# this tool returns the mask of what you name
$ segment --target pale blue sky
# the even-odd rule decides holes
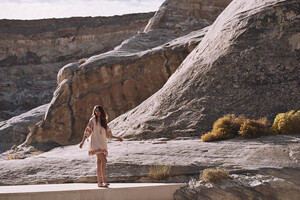
[[[0,6],[1,10],[0,15],[0,19],[32,19],[55,18],[59,18],[79,16],[109,16],[126,14],[131,13],[138,13],[143,12],[156,11],[159,7],[165,0],[0,0]]]

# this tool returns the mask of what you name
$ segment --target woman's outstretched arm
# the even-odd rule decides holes
[[[107,137],[108,138],[113,139],[117,139],[119,141],[123,141],[123,139],[121,137],[113,136],[111,131],[109,127],[107,127],[107,133],[106,131]]]

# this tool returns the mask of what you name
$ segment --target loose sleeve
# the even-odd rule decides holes
[[[94,127],[93,119],[90,119],[90,120],[84,132],[84,134],[87,138],[88,137],[92,134]]]
[[[106,137],[110,139],[112,138],[112,133],[109,127],[107,127],[106,133]]]

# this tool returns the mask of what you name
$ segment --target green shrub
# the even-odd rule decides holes
[[[203,170],[203,171],[200,175],[200,179],[204,181],[204,182],[218,184],[216,183],[220,183],[226,180],[228,180],[229,176],[229,174],[228,170],[224,169],[217,168],[215,169],[210,168]]]
[[[214,122],[212,131],[205,134],[201,136],[201,140],[204,142],[208,142],[212,141],[229,139],[233,138],[237,135],[241,125],[246,119],[243,115],[237,117],[236,118],[234,114],[229,114],[221,118]]]
[[[300,110],[299,110],[296,112],[293,110],[290,111],[285,113],[282,113],[278,114],[274,120],[273,124],[271,129],[274,134],[300,134]]]
[[[244,137],[247,138],[254,138],[262,136],[267,135],[270,133],[269,123],[267,119],[268,118],[262,118],[258,120],[254,120],[246,119],[243,124],[242,124],[238,133]]]
[[[170,173],[170,165],[154,165],[150,167],[150,175],[153,179],[158,180],[162,180],[168,177]]]

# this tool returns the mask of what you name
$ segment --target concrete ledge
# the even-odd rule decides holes
[[[187,184],[173,184],[151,183],[112,183],[109,188],[99,188],[96,183],[73,183],[71,184],[59,184],[37,185],[6,186],[0,186],[0,200],[103,200],[139,200],[143,199],[148,200],[152,199],[159,200],[172,200],[174,192],[181,187],[185,186]]]

